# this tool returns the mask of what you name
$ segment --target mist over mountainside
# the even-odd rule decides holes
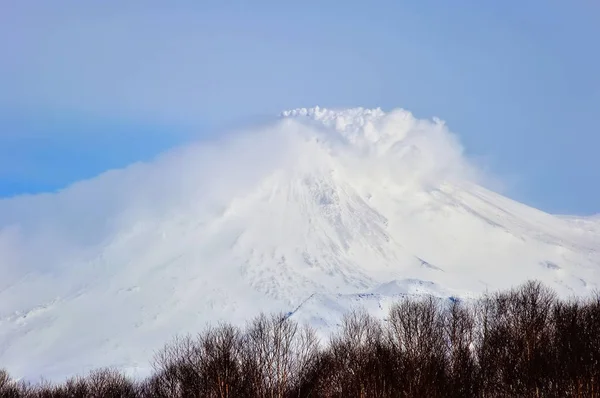
[[[151,163],[141,163],[75,184],[57,193],[0,200],[0,363],[16,376],[58,378],[106,365],[144,374],[154,351],[175,334],[200,331],[207,323],[225,320],[241,324],[259,312],[285,311],[298,320],[310,322],[326,336],[346,309],[363,305],[378,314],[396,297],[409,293],[467,297],[515,285],[527,279],[538,279],[564,296],[588,294],[600,284],[600,219],[554,216],[516,202],[484,188],[486,178],[464,157],[461,145],[441,120],[419,120],[403,109],[387,112],[359,108],[340,110],[314,108],[285,111],[278,120],[262,128],[234,133],[215,142],[195,144],[166,153]]]

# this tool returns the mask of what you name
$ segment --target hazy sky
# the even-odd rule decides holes
[[[303,106],[407,108],[419,117],[441,117],[460,138],[469,155],[507,183],[509,196],[550,212],[588,214],[600,212],[600,130],[595,120],[600,112],[600,4],[591,0],[488,1],[460,0],[254,2],[190,1],[0,1],[0,196],[54,190],[109,169],[148,159],[169,148],[195,139],[210,139],[232,127],[275,117],[281,110]]]

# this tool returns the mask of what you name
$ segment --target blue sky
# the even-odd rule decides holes
[[[596,120],[600,107],[600,53],[597,41],[600,36],[600,6],[592,0],[554,1],[515,1],[417,0],[405,1],[203,2],[113,1],[91,2],[59,1],[3,1],[0,8],[0,197],[55,190],[78,180],[141,160],[146,160],[171,147],[196,139],[211,139],[229,128],[261,120],[288,108],[304,106],[406,108],[420,117],[440,116],[459,137],[468,152],[490,172],[506,182],[509,196],[549,212],[587,214],[600,212],[600,133]]]

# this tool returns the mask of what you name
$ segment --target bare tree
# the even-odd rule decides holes
[[[458,300],[454,299],[450,301],[443,314],[444,329],[443,331],[446,344],[445,351],[447,354],[447,378],[448,384],[446,392],[448,396],[461,397],[478,395],[478,379],[479,373],[472,350],[475,342],[474,325],[475,321],[473,312]]]
[[[19,398],[22,396],[18,384],[14,381],[11,378],[7,371],[3,369],[0,369],[0,397],[13,398]]]
[[[404,299],[390,309],[388,324],[388,339],[395,355],[401,359],[401,371],[404,375],[405,383],[403,395],[408,396],[440,396],[440,386],[444,386],[445,380],[446,354],[444,338],[444,321],[438,301],[433,296],[418,300]]]

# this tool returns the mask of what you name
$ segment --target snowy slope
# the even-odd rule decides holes
[[[443,297],[476,295],[487,290],[510,287],[532,277],[540,280],[564,295],[585,294],[600,285],[600,225],[597,220],[550,215],[511,200],[482,187],[479,182],[486,179],[464,158],[460,144],[441,121],[418,120],[402,109],[389,112],[363,109],[331,110],[315,108],[286,111],[278,121],[255,131],[237,132],[217,142],[194,145],[168,153],[152,163],[132,165],[74,185],[59,193],[0,200],[0,363],[17,376],[58,378],[108,364],[143,375],[154,352],[176,333],[200,331],[208,321],[226,320],[240,324],[261,311],[290,311],[296,320],[312,322],[325,335],[347,309],[362,305],[381,316],[392,301],[405,294],[433,294]]]

